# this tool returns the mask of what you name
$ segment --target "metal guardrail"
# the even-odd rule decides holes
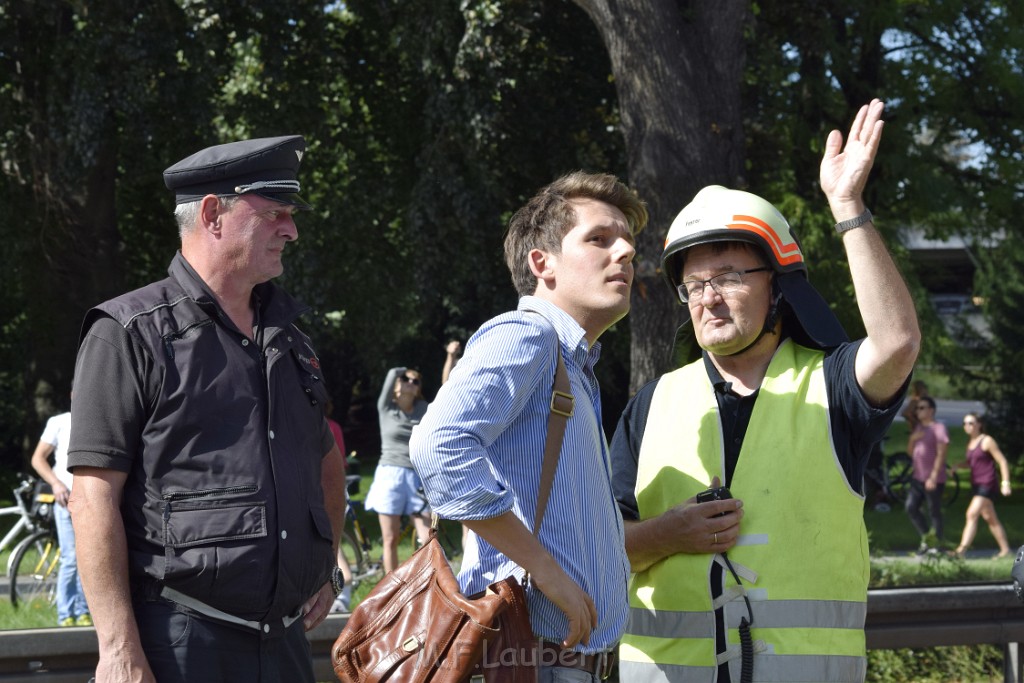
[[[1024,606],[1017,600],[1011,583],[990,584],[878,589],[869,591],[866,630],[867,649],[888,649],[987,644],[1002,645],[1004,653],[1004,683],[1021,683],[1024,679],[1018,645],[1024,641]]]
[[[1024,606],[1016,599],[1011,583],[869,590],[866,630],[867,648],[886,649],[985,644],[1002,645],[1005,653],[1004,680],[1011,683],[1023,682],[1018,644],[1024,642]],[[97,656],[96,632],[90,628],[43,629],[0,631],[0,683],[85,683],[92,675]],[[344,615],[331,615],[309,634],[316,676],[319,681],[335,681],[329,650],[348,619]]]

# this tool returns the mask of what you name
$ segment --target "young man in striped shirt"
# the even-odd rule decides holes
[[[534,633],[543,640],[542,663],[552,661],[557,665],[542,668],[542,681],[558,681],[586,670],[595,681],[605,673],[626,619],[629,564],[624,551],[623,525],[612,495],[607,443],[602,428],[599,386],[592,370],[600,354],[599,336],[629,312],[635,236],[647,222],[647,209],[634,193],[612,176],[575,172],[550,183],[512,217],[505,242],[506,260],[520,298],[518,309],[487,321],[469,341],[464,356],[412,435],[411,455],[432,507],[441,517],[459,520],[471,530],[458,581],[468,596],[507,576],[530,572],[533,582],[527,593]],[[532,533],[557,354],[562,353],[575,399],[575,410],[566,427],[558,467],[539,540]]]

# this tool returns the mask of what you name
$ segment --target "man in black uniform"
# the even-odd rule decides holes
[[[165,185],[175,193],[181,244],[165,279],[101,304],[86,314],[76,370],[69,462],[76,479],[70,505],[79,548],[79,567],[100,643],[96,681],[314,681],[306,633],[325,618],[342,582],[334,560],[345,508],[343,462],[325,418],[326,395],[317,354],[294,322],[306,309],[270,280],[282,273],[282,251],[298,235],[292,213],[308,207],[298,196],[297,172],[306,146],[301,135],[241,141],[204,149],[164,171]]]

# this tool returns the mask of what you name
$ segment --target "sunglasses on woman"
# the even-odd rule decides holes
[[[420,380],[417,378],[403,375],[401,378],[401,381],[416,386],[420,385]]]

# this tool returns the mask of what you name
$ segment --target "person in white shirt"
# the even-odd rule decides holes
[[[57,586],[57,618],[59,626],[92,626],[92,620],[78,574],[75,546],[75,537],[67,505],[73,481],[73,477],[67,468],[68,440],[70,429],[71,412],[64,412],[49,419],[31,459],[31,465],[38,475],[51,486],[55,498],[54,515],[61,552],[61,558]],[[55,457],[52,468],[49,461],[51,454]]]

